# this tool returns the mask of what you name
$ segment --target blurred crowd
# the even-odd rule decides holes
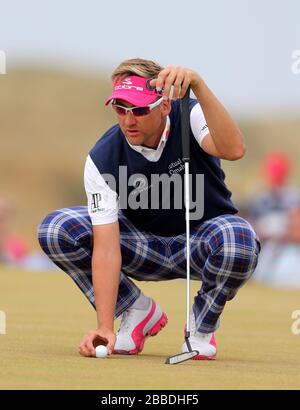
[[[288,184],[292,169],[291,159],[285,154],[281,152],[272,152],[267,155],[262,163],[262,177],[264,185],[260,192],[255,193],[251,199],[242,206],[242,214],[252,225],[258,234],[261,240],[262,246],[258,264],[253,276],[253,280],[266,283],[284,288],[300,288],[300,189]]]
[[[13,232],[12,226],[13,210],[8,200],[0,197],[0,265],[14,266],[28,270],[35,271],[47,270],[56,268],[55,266],[45,255],[38,251],[30,251],[26,244],[24,239],[19,235]]]
[[[10,207],[8,201],[3,198],[0,198],[0,262],[3,264],[16,264],[20,263],[27,253],[27,249],[25,243],[21,237],[16,235],[12,233],[11,228],[12,209]]]

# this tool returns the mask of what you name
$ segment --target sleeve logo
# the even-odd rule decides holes
[[[101,203],[102,197],[100,193],[95,193],[97,194],[92,194],[91,208],[91,212],[94,213],[95,213],[99,211],[102,211],[106,208],[101,208]]]

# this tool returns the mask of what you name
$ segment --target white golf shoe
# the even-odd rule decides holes
[[[191,360],[216,360],[217,348],[214,333],[210,333],[206,334],[198,332],[196,328],[194,313],[190,311],[190,335],[189,340],[192,350],[196,350],[200,353]],[[188,348],[185,342],[182,346],[182,352],[189,352]]]
[[[153,299],[149,298],[148,308],[144,309],[139,308],[139,309],[132,307],[125,311],[123,314],[120,326],[117,332],[117,337],[113,352],[115,354],[127,354],[132,355],[140,353],[143,349],[146,339],[150,336],[154,336],[166,325],[168,320],[166,315],[156,303]]]

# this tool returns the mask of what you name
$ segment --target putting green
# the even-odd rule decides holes
[[[183,328],[185,320],[185,282],[181,280],[157,283],[139,283],[146,294],[154,297],[168,314],[169,323],[161,333],[147,341],[143,352],[138,356],[113,356],[106,359],[82,358],[77,352],[80,341],[85,332],[95,326],[95,315],[89,304],[67,276],[63,272],[32,273],[0,268],[0,310],[6,313],[6,335],[0,335],[1,364],[0,369],[0,389],[201,389],[300,389],[300,335],[294,335],[291,330],[293,321],[291,315],[294,310],[300,310],[300,291],[280,291],[248,283],[240,292],[235,299],[227,304],[222,319],[221,326],[216,335],[219,349],[218,358],[215,362],[202,362],[190,361],[174,366],[164,364],[165,357],[179,353],[183,338]],[[191,295],[196,293],[199,283],[192,282]]]

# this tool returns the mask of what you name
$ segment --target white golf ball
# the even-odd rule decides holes
[[[102,345],[98,345],[95,350],[96,352],[96,357],[99,358],[103,358],[107,357],[108,353],[108,351],[106,347],[107,346]]]

